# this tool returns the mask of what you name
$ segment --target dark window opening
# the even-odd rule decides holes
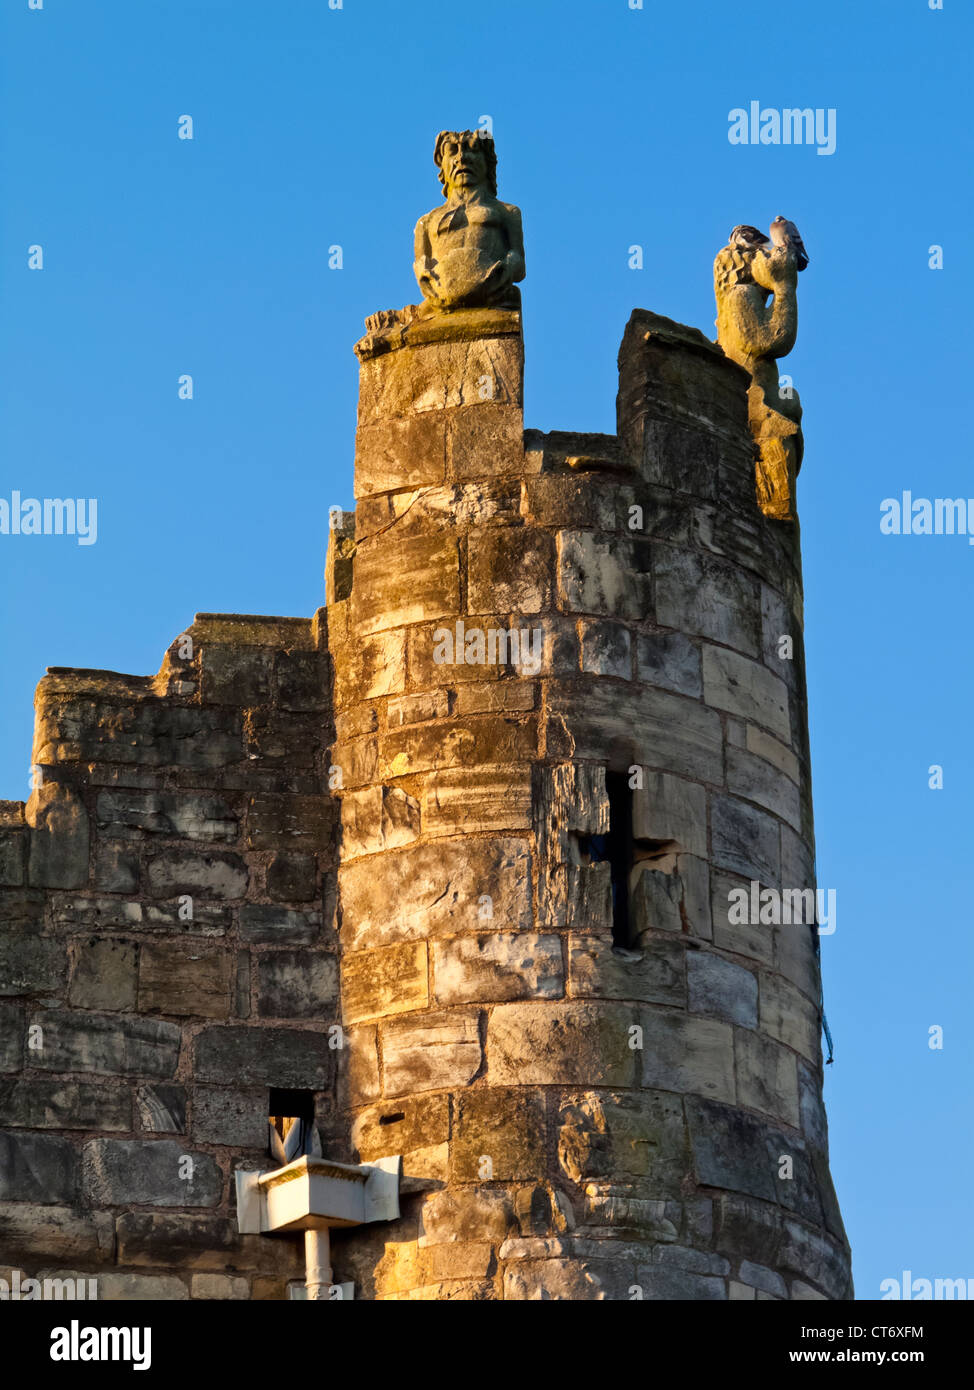
[[[268,1107],[269,1133],[269,1150],[271,1157],[284,1164],[304,1155],[321,1152],[315,1125],[315,1101],[314,1092],[281,1088],[270,1088]]]
[[[580,837],[580,849],[590,863],[609,863],[612,894],[612,937],[614,947],[629,948],[631,940],[629,885],[630,875],[634,860],[632,794],[627,773],[609,771],[606,775],[606,788],[609,805],[609,829],[607,834]]]

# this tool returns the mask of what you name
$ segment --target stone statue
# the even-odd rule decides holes
[[[752,226],[735,226],[727,243],[714,260],[714,278],[717,307],[717,340],[726,354],[750,372],[749,415],[752,433],[758,448],[756,476],[758,502],[765,514],[780,520],[795,520],[795,485],[803,454],[800,399],[792,387],[780,388],[777,360],[791,352],[797,337],[797,276],[809,260],[796,225],[779,216],[771,225],[769,238]]]
[[[484,133],[444,131],[437,136],[434,155],[447,204],[421,217],[415,229],[415,274],[424,299],[420,314],[439,313],[464,308],[520,308],[520,293],[515,284],[525,277],[525,265],[521,215],[518,207],[498,201],[496,194],[496,155],[492,137]]]

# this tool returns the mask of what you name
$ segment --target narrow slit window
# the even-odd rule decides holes
[[[609,805],[609,829],[607,834],[580,837],[580,848],[589,863],[609,863],[612,894],[612,930],[613,946],[628,948],[631,943],[629,880],[634,858],[632,794],[627,773],[607,771],[606,788]]]

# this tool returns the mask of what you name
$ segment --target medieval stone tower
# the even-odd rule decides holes
[[[621,342],[616,436],[524,431],[520,217],[496,198],[491,142],[447,131],[436,147],[448,202],[416,227],[422,307],[375,315],[361,344],[354,511],[332,520],[325,606],[311,619],[198,615],[152,678],[52,669],[38,687],[32,800],[0,805],[1,1069],[0,1276],[97,1278],[100,1298],[280,1298],[305,1275],[300,1238],[238,1231],[233,1173],[280,1166],[268,1149],[268,1116],[302,1118],[315,1139],[295,1151],[360,1166],[401,1155],[400,1217],[334,1232],[332,1277],[365,1299],[734,1299],[851,1297],[849,1254],[829,1175],[823,1105],[818,940],[814,923],[736,909],[765,900],[803,901],[815,882],[794,478],[801,459],[798,404],[767,405],[767,365],[791,346],[797,239],[733,240],[717,260],[722,343],[644,310],[634,311]],[[733,340],[734,304],[756,302],[766,331],[760,342]]]

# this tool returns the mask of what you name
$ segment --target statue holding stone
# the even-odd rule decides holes
[[[779,215],[771,225],[769,238],[752,226],[742,225],[733,228],[727,245],[717,255],[714,265],[718,342],[727,355],[751,373],[752,382],[748,395],[750,425],[758,450],[756,477],[758,502],[765,514],[779,520],[794,520],[796,480],[803,454],[800,399],[792,387],[780,386],[778,360],[793,349],[797,334],[797,276],[808,265],[808,256],[796,225]]]
[[[424,215],[416,225],[414,270],[424,299],[421,314],[448,312],[463,308],[520,308],[520,292],[515,286],[526,274],[520,209],[496,199],[496,154],[492,137],[481,131],[443,131],[437,137],[434,156],[447,204]]]
[[[371,314],[366,320],[367,335],[355,348],[363,359],[418,340],[436,324],[438,334],[463,336],[475,327],[469,320],[487,312],[507,317],[503,331],[520,331],[520,292],[516,284],[526,276],[521,213],[518,207],[500,201],[496,195],[496,153],[492,137],[484,131],[440,131],[433,154],[446,202],[419,219],[414,234],[414,271],[423,297],[422,304]]]

